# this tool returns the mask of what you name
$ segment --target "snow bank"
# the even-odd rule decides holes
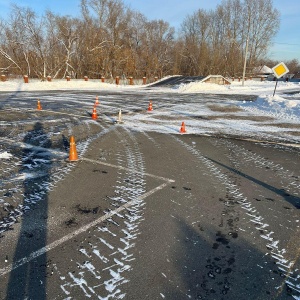
[[[230,85],[222,85],[200,82],[194,82],[186,84],[181,84],[172,88],[168,87],[147,89],[143,91],[149,93],[154,92],[185,93],[203,93],[226,94],[239,94],[258,95],[257,101],[244,103],[242,106],[263,111],[268,111],[277,115],[282,114],[286,116],[290,114],[293,119],[300,116],[300,100],[294,100],[295,97],[283,93],[293,90],[300,91],[300,83],[286,82],[282,81],[278,82],[277,86],[276,95],[272,97],[276,83],[272,81],[264,81],[246,80],[243,86],[241,81],[234,80]],[[29,83],[24,83],[23,79],[17,79],[4,82],[0,82],[0,91],[6,92],[29,91],[64,90],[88,90],[92,91],[111,90],[141,89],[148,85],[133,85],[123,84],[122,79],[119,86],[114,83],[102,82],[98,79],[90,79],[86,81],[83,79],[72,79],[68,81],[65,79],[53,79],[51,82],[34,79],[29,79]],[[166,76],[162,80],[173,76]]]
[[[13,156],[11,154],[5,151],[6,152],[2,152],[2,154],[0,151],[0,159],[9,159]]]
[[[263,95],[258,97],[256,101],[244,103],[242,106],[250,108],[254,108],[267,112],[276,114],[280,114],[282,116],[289,116],[289,118],[295,117],[300,118],[300,101],[298,100],[291,100],[285,95],[284,94],[284,99],[283,96],[277,95],[273,96],[269,95]]]
[[[112,84],[104,82],[104,83],[99,80],[92,80],[84,81],[84,79],[72,79],[69,81],[61,79],[54,79],[50,82],[46,81],[42,81],[35,79],[29,79],[29,83],[24,83],[23,80],[9,80],[4,82],[0,82],[0,91],[33,91],[56,90],[91,90],[95,91],[111,89],[118,89],[126,87],[136,88],[138,86],[132,85],[134,86],[124,85],[122,84],[122,80],[120,81],[120,85]]]
[[[258,95],[262,93],[268,92],[272,95],[275,87],[275,82],[271,81],[262,81],[248,80],[244,82],[244,87],[241,81],[232,81],[230,85],[221,85],[209,83],[199,82],[194,82],[187,84],[182,84],[177,88],[179,93],[204,93],[209,92],[225,94],[251,94]],[[281,91],[290,90],[298,88],[300,89],[300,83],[282,82],[278,82],[276,91],[280,92]]]
[[[299,101],[291,100],[289,100],[277,95],[273,96],[268,96],[267,95],[266,100],[270,107],[271,106],[276,106],[279,108],[299,108]]]
[[[178,92],[183,93],[195,93],[199,92],[216,91],[220,92],[221,91],[228,91],[228,86],[201,82],[190,82],[192,83],[184,84],[180,84],[178,87]]]
[[[114,83],[103,82],[99,79],[90,79],[86,81],[83,79],[72,79],[68,81],[65,79],[52,79],[51,82],[34,79],[29,79],[29,83],[24,83],[23,79],[9,80],[5,82],[0,82],[0,91],[7,91],[11,92],[20,91],[33,91],[56,90],[88,90],[95,91],[111,89],[119,90],[126,89],[136,89],[151,86],[151,84],[147,85],[138,85],[140,84],[129,85],[126,80],[125,85],[122,79],[119,86]],[[235,80],[229,85],[221,85],[209,83],[198,82],[194,82],[186,84],[181,84],[172,88],[169,87],[155,88],[151,91],[160,91],[176,93],[207,93],[207,92],[223,94],[246,94],[259,95],[268,93],[272,95],[275,87],[275,82],[271,81],[266,81],[262,82],[253,80],[248,80],[244,82],[244,86],[242,86],[242,82]],[[277,87],[278,92],[296,89],[300,89],[300,83],[285,82],[279,81]],[[156,82],[158,82],[174,76],[167,76]]]

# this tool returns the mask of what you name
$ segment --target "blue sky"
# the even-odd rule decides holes
[[[300,5],[300,0],[273,0],[273,6],[278,9],[281,15],[281,21],[280,30],[274,39],[274,43],[269,52],[269,58],[276,60],[287,60],[295,58],[300,62],[300,35],[299,31]],[[217,5],[222,3],[222,0],[124,0],[124,3],[132,9],[139,11],[145,15],[149,19],[162,19],[170,23],[171,26],[178,28],[185,17],[199,9],[215,9]],[[0,0],[0,17],[6,17],[10,9],[10,3],[16,3],[17,5],[29,7],[39,14],[41,14],[47,9],[59,14],[76,16],[80,16],[80,0],[53,0],[49,1],[33,0],[17,0],[13,1],[7,0]]]

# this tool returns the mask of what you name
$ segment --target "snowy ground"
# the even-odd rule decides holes
[[[102,108],[107,106],[111,108],[109,112],[112,118],[117,115],[120,109],[128,114],[123,116],[124,125],[139,131],[155,131],[165,133],[178,133],[178,129],[183,121],[189,134],[207,134],[211,135],[228,134],[240,137],[251,138],[269,141],[279,141],[287,143],[299,144],[300,138],[300,83],[278,82],[275,96],[273,96],[275,82],[269,81],[262,82],[258,81],[245,81],[243,87],[241,82],[235,81],[230,85],[223,86],[214,84],[200,83],[193,83],[185,84],[171,88],[152,88],[148,86],[136,85],[132,86],[125,84],[118,85],[100,82],[100,80],[72,80],[68,82],[64,80],[53,80],[52,82],[33,80],[26,84],[19,80],[0,82],[0,91],[7,92],[11,95],[21,92],[35,92],[60,90],[64,91],[100,91]],[[138,99],[135,107],[126,106],[126,93],[135,93],[144,95],[143,103]],[[111,91],[122,93],[125,101],[121,104],[105,96],[105,92],[113,92]],[[157,94],[161,96],[161,100],[153,100],[153,110],[151,114],[145,113],[151,97]],[[140,110],[142,104],[145,108],[144,113],[132,113],[131,109]],[[241,101],[232,100],[225,95],[235,95]],[[202,98],[203,94],[210,95],[211,101]],[[253,95],[250,98],[243,95]]]
[[[219,170],[216,165],[194,149],[194,145],[188,145],[172,134],[180,134],[180,125],[185,122],[187,134],[210,136],[227,136],[235,138],[258,140],[273,144],[288,144],[298,148],[300,140],[300,84],[294,83],[278,82],[277,94],[273,97],[275,82],[246,81],[244,86],[239,82],[233,82],[229,87],[203,83],[192,83],[171,88],[154,88],[138,85],[131,86],[102,83],[98,80],[81,80],[42,82],[32,80],[27,84],[20,81],[0,82],[0,167],[1,171],[0,192],[0,235],[5,233],[25,211],[30,210],[37,203],[43,200],[47,201],[47,193],[57,189],[58,183],[68,177],[67,175],[76,168],[65,161],[68,151],[68,137],[76,132],[77,149],[80,157],[85,158],[99,147],[97,140],[106,138],[113,132],[118,138],[114,140],[118,168],[117,182],[113,185],[115,196],[110,199],[112,209],[119,203],[130,203],[131,199],[138,197],[142,200],[132,207],[131,216],[126,209],[120,223],[124,224],[124,231],[108,232],[106,227],[99,229],[100,242],[93,241],[94,254],[99,257],[104,266],[107,259],[99,254],[97,247],[113,245],[116,249],[121,240],[126,246],[118,255],[122,258],[110,262],[118,266],[119,272],[113,272],[102,266],[94,268],[90,255],[82,247],[78,250],[92,262],[81,265],[77,274],[68,276],[59,264],[53,266],[61,281],[61,288],[65,297],[78,286],[83,290],[82,283],[85,279],[83,269],[92,273],[98,281],[101,272],[107,293],[107,300],[118,292],[121,299],[124,295],[120,286],[126,282],[126,272],[130,269],[134,242],[138,235],[140,223],[143,219],[144,197],[148,182],[145,156],[134,132],[142,132],[146,140],[153,142],[155,150],[164,147],[151,137],[147,132],[159,132],[196,156],[208,169],[214,179],[219,178],[224,181],[226,190],[238,195],[244,201],[242,205],[249,210],[254,209],[232,183],[226,173]],[[221,149],[233,149],[238,158],[232,157],[237,169],[241,161],[247,161],[246,168],[252,162],[257,169],[262,167],[279,177],[280,188],[284,188],[293,195],[299,195],[299,177],[272,161],[268,161],[257,153],[250,152],[236,146],[232,140],[222,139],[213,142],[215,147]],[[280,216],[280,222],[291,222],[299,227],[298,209],[294,215],[290,213],[285,217]],[[112,160],[104,143],[100,143],[101,156],[94,158],[103,162]],[[90,119],[97,92],[100,103],[97,107],[99,122]],[[275,243],[273,237],[276,226],[271,224],[269,229],[262,238]],[[107,231],[115,241],[109,243],[102,238]],[[37,97],[41,99],[42,113],[36,110]],[[111,124],[118,120],[120,109],[123,123],[115,126]],[[293,299],[299,299],[299,283]],[[46,245],[40,244],[30,252],[37,251]],[[152,100],[153,110],[149,112],[147,108]],[[6,269],[0,269],[0,275],[4,277]],[[95,288],[88,291],[91,295],[97,292]],[[125,256],[126,265],[119,264]],[[16,257],[14,263],[18,262],[23,257]],[[199,206],[197,195],[194,206]],[[282,237],[280,228],[277,236]],[[273,252],[278,248],[274,243]],[[298,277],[298,269],[294,272]],[[266,218],[270,215],[263,213]],[[291,273],[288,265],[287,272]],[[286,231],[286,226],[281,230]],[[42,118],[43,124],[39,123]]]

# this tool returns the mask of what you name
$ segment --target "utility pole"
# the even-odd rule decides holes
[[[245,57],[244,64],[243,73],[242,82],[242,86],[244,86],[244,82],[246,69],[247,56],[248,52],[248,43],[249,39],[247,36],[246,45]]]

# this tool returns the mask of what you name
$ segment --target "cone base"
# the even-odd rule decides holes
[[[78,158],[69,158],[70,163],[71,162],[76,161],[78,161]]]

